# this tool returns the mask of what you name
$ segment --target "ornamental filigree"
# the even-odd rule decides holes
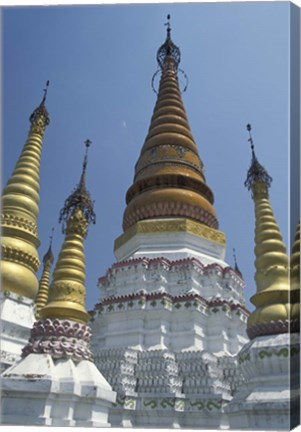
[[[87,231],[88,223],[81,210],[79,209],[75,209],[72,215],[70,216],[66,225],[65,233],[68,235],[71,234],[77,234],[84,238],[86,237],[87,233]]]
[[[63,232],[65,232],[65,225],[68,220],[72,214],[74,215],[76,214],[76,210],[80,210],[85,219],[87,224],[91,223],[95,224],[96,220],[96,216],[94,212],[94,203],[91,199],[90,195],[86,188],[86,177],[87,157],[87,153],[88,149],[91,144],[91,140],[86,140],[85,143],[86,147],[86,151],[83,163],[83,168],[79,184],[76,187],[69,197],[65,200],[64,206],[60,212],[59,222],[63,222]],[[83,228],[80,228],[80,232],[83,232]],[[85,229],[88,227],[86,225]],[[69,229],[69,227],[66,228]]]
[[[17,264],[21,264],[28,268],[36,273],[38,271],[40,263],[39,259],[35,256],[25,252],[17,248],[9,246],[2,244],[2,259],[8,261],[13,262]]]
[[[268,187],[266,183],[261,180],[257,180],[259,181],[255,181],[249,189],[252,188],[252,195],[255,201],[256,200],[261,198],[265,199],[268,199],[269,197]]]
[[[163,69],[165,65],[166,61],[168,57],[172,59],[176,69],[177,69],[181,59],[181,55],[180,50],[173,42],[170,35],[171,31],[170,22],[170,15],[167,16],[168,21],[165,25],[167,26],[167,34],[165,42],[160,47],[157,52],[157,61],[160,68]]]
[[[31,332],[31,337],[28,344],[22,349],[22,359],[31,353],[50,354],[54,359],[65,358],[71,358],[73,361],[78,362],[82,360],[86,360],[93,361],[93,356],[89,348],[89,344],[91,337],[91,331],[88,326],[68,320],[50,319],[45,319],[47,320],[36,321]]]
[[[79,283],[73,282],[62,282],[58,281],[51,284],[49,295],[48,303],[51,301],[63,301],[77,303],[84,307],[85,297],[85,289],[83,285]]]
[[[188,83],[188,79],[186,74],[178,67],[180,63],[181,59],[181,53],[179,47],[175,45],[171,38],[171,29],[169,19],[170,21],[170,15],[167,16],[168,21],[165,25],[167,26],[167,34],[165,42],[161,45],[157,52],[156,58],[159,68],[153,76],[152,81],[152,87],[155,92],[158,93],[155,87],[155,80],[161,71],[165,76],[173,76],[177,78],[177,73],[180,72],[183,74],[184,79],[186,82],[183,91],[184,92],[186,91]]]
[[[41,136],[43,136],[45,132],[45,129],[48,124],[45,118],[43,117],[38,117],[32,124],[32,125],[29,132],[30,136],[32,134],[37,134]]]
[[[270,335],[284,333],[295,333],[300,331],[300,322],[299,318],[294,320],[284,320],[272,321],[267,323],[257,324],[251,327],[247,328],[247,333],[250,339],[254,339],[255,337],[260,336]]]
[[[47,110],[45,106],[45,104],[49,83],[47,80],[46,87],[44,90],[44,95],[41,103],[34,111],[31,115],[29,119],[32,126],[31,125],[30,133],[36,133],[42,136],[44,133],[46,127],[50,122],[50,118]]]
[[[29,221],[24,218],[13,215],[13,214],[6,213],[1,215],[1,221],[2,225],[4,225],[8,227],[16,227],[21,228],[32,233],[33,235],[37,236],[38,234],[37,230],[37,226],[34,222]]]
[[[264,167],[259,163],[255,154],[253,140],[251,134],[251,126],[249,123],[246,128],[249,132],[250,138],[247,140],[251,143],[252,157],[251,165],[249,169],[247,174],[247,178],[244,184],[250,191],[250,189],[254,192],[254,188],[258,183],[262,186],[259,187],[260,192],[267,194],[267,189],[271,186],[272,178],[268,173]],[[264,191],[264,187],[265,185],[265,192]]]

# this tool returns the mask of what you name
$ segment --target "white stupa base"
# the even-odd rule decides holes
[[[230,427],[234,429],[288,430],[299,424],[299,384],[300,380],[299,373],[299,334],[287,334],[282,334],[257,337],[243,347],[238,357],[244,382],[226,409],[229,416]]]
[[[33,300],[16,294],[12,292],[0,292],[1,312],[1,372],[20,359],[22,350],[27,343],[30,336],[30,332],[35,321],[34,310],[34,304]]]
[[[132,233],[127,240],[127,234],[124,234],[117,239],[115,243],[115,256],[118,261],[122,261],[142,257],[152,258],[164,256],[166,258],[171,260],[180,259],[184,259],[193,256],[201,260],[206,264],[217,263],[223,266],[226,252],[226,245],[222,243],[205,238],[202,234],[196,234],[188,231],[187,227],[177,232],[167,231],[156,231],[156,225],[164,224],[166,229],[166,225],[181,221],[200,229],[214,231],[201,224],[185,219],[165,218],[167,219],[160,219],[141,221],[132,228],[134,230],[139,225],[147,226],[152,224],[151,231]],[[225,240],[223,233],[216,231],[216,235],[220,235]]]
[[[38,425],[59,426],[106,427],[110,426],[108,419],[109,409],[116,398],[116,394],[96,367],[91,361],[83,360],[77,363],[70,359],[61,359],[55,360],[48,354],[36,354],[32,353],[16,364],[6,370],[1,377],[2,406],[1,410],[2,414],[1,423],[8,425]]]
[[[226,429],[229,425],[224,410],[240,383],[240,378],[237,374],[237,354],[249,340],[246,333],[246,324],[249,313],[245,307],[244,290],[245,285],[240,273],[224,262],[225,244],[201,236],[203,226],[191,226],[196,233],[188,232],[190,222],[184,221],[183,231],[171,232],[166,225],[176,223],[172,220],[158,221],[158,228],[153,221],[149,221],[152,230],[159,229],[156,233],[139,232],[139,226],[119,239],[115,242],[115,254],[118,260],[99,281],[101,293],[100,303],[96,305],[91,323],[92,335],[91,349],[94,353],[96,364],[117,394],[117,401],[110,410],[109,420],[113,427],[189,428]],[[162,225],[168,232],[159,232]]]
[[[142,351],[131,349],[118,349],[101,349],[95,356],[96,365],[101,369],[103,374],[117,392],[117,400],[110,410],[109,420],[113,427],[141,427],[164,428],[211,428],[216,429],[228,427],[228,422],[223,410],[231,399],[231,395],[241,383],[237,374],[237,360],[235,356],[225,356],[221,358],[204,351],[190,351],[174,353],[168,350]]]

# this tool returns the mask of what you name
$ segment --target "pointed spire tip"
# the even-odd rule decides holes
[[[49,115],[47,110],[45,106],[45,103],[47,95],[49,85],[50,81],[48,80],[47,79],[46,86],[43,90],[44,94],[41,102],[39,106],[34,110],[29,119],[29,120],[32,125],[38,120],[36,119],[42,118],[43,120],[43,127],[38,127],[37,130],[38,132],[43,134],[46,126],[49,125],[50,121]]]
[[[251,129],[252,129],[250,124],[246,124],[248,125],[246,127],[249,133],[249,137],[248,141],[250,142],[251,146],[252,154],[252,158],[251,165],[249,169],[247,174],[247,178],[244,184],[248,189],[248,190],[252,189],[255,184],[258,180],[259,181],[263,182],[266,186],[268,189],[270,186],[272,181],[272,177],[270,176],[269,175],[265,168],[259,163],[255,153],[253,139],[251,133]]]
[[[54,227],[52,227],[51,234],[49,238],[50,238],[50,248],[52,246],[53,238],[54,231]]]
[[[92,143],[88,138],[85,142],[86,149],[83,164],[82,172],[79,183],[71,194],[66,200],[64,206],[60,212],[59,223],[63,222],[62,229],[64,233],[65,227],[64,221],[66,223],[69,217],[76,208],[82,210],[83,213],[87,222],[95,224],[96,220],[96,216],[93,209],[94,203],[91,199],[90,195],[86,188],[86,181],[85,181],[88,156],[88,149]]]
[[[43,91],[44,91],[44,95],[42,100],[42,104],[44,104],[46,100],[48,89],[50,82],[48,79],[46,82],[46,86]]]
[[[50,242],[49,247],[46,253],[43,258],[43,262],[45,265],[48,261],[52,264],[54,260],[54,257],[52,251],[52,244],[53,240],[54,226],[51,231],[51,235],[49,236]]]

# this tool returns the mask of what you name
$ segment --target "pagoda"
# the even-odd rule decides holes
[[[49,80],[47,82],[43,98],[40,104],[33,112],[30,117],[30,128],[26,142],[12,174],[3,190],[1,204],[2,208],[1,221],[2,236],[1,241],[1,291],[0,295],[1,305],[1,370],[3,370],[20,358],[22,349],[27,342],[30,334],[30,330],[35,320],[34,302],[39,288],[39,284],[36,274],[39,268],[40,263],[37,249],[40,244],[38,236],[37,220],[39,211],[39,198],[40,164],[45,130],[51,121],[46,106],[46,99]]]
[[[126,207],[123,217],[123,234],[115,240],[114,252],[117,260],[99,280],[100,302],[94,308],[92,322],[92,346],[96,364],[117,394],[116,402],[110,411],[109,421],[113,426],[192,427],[219,428],[228,426],[224,410],[240,383],[240,378],[237,374],[237,354],[248,341],[246,325],[249,314],[245,304],[244,290],[245,284],[236,264],[234,269],[225,262],[226,244],[225,234],[219,230],[219,222],[214,206],[214,195],[206,181],[203,164],[189,125],[182,99],[179,81],[181,52],[171,39],[171,29],[168,15],[166,40],[157,52],[160,81],[155,105],[148,132],[135,168],[134,179],[126,194]]]
[[[89,315],[85,308],[85,265],[84,242],[89,224],[96,221],[91,198],[85,184],[87,152],[84,159],[82,174],[78,185],[67,199],[60,213],[60,222],[63,222],[63,232],[65,236],[52,277],[52,281],[49,287],[49,269],[54,259],[50,247],[44,258],[44,267],[37,302],[37,314],[39,319],[33,324],[28,340],[22,351],[21,360],[17,361],[2,373],[0,382],[1,398],[1,424],[27,425],[101,427],[110,427],[108,420],[109,408],[116,399],[116,395],[95,365],[90,347],[91,330],[88,324]],[[86,144],[87,150],[91,143],[88,139]]]

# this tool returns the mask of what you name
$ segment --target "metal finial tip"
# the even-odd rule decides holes
[[[255,153],[253,139],[251,133],[251,126],[249,123],[247,126],[247,131],[248,129],[250,138],[249,136],[248,142],[250,142],[251,146],[252,154],[252,158],[251,165],[249,169],[247,174],[247,178],[244,184],[248,189],[248,190],[252,189],[255,184],[259,181],[260,181],[265,184],[268,189],[271,186],[272,178],[268,173],[264,167],[259,163]]]
[[[44,93],[43,99],[42,103],[44,103],[46,99],[48,89],[50,82],[51,81],[47,80],[46,85],[47,86],[43,89]]]
[[[235,248],[233,248],[233,252],[234,264],[234,268],[237,273],[242,277],[242,274],[238,266],[236,256]]]
[[[235,263],[236,261],[236,255],[235,248],[233,248],[233,256]]]
[[[88,154],[88,150],[92,143],[92,141],[88,139],[85,141],[86,153],[85,151],[85,156],[83,164],[84,164],[84,168],[86,167]]]
[[[52,246],[53,236],[54,228],[52,228],[51,235],[49,238],[50,238],[50,242],[49,247],[46,253],[43,258],[43,262],[45,265],[48,261],[49,262],[52,264],[54,260],[54,257],[52,251]]]
[[[253,139],[251,133],[251,124],[247,124],[247,126],[246,127],[249,133],[250,138],[247,140],[250,142],[251,146],[252,152],[254,152],[254,146]]]
[[[171,29],[170,24],[170,19],[171,17],[169,13],[167,16],[167,22],[165,24],[167,27],[167,31],[169,35]]]
[[[52,227],[52,229],[51,234],[49,238],[50,238],[50,247],[52,244],[54,231],[54,227]]]

